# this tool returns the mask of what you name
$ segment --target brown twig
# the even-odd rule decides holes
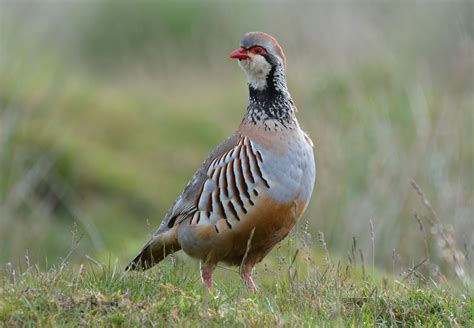
[[[244,270],[245,263],[247,259],[249,251],[250,251],[251,243],[252,240],[255,232],[255,227],[254,227],[251,232],[247,241],[247,244],[246,251],[242,259],[240,267],[240,274],[243,274]]]
[[[413,268],[408,269],[408,272],[403,279],[404,280],[408,279],[412,274],[416,273],[419,268],[425,263],[428,261],[428,258],[424,258],[421,262],[412,267]]]

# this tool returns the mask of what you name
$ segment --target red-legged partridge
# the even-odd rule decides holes
[[[286,59],[280,46],[274,38],[267,34],[259,32],[251,32],[244,35],[239,48],[231,53],[230,57],[238,60],[239,64],[247,75],[249,88],[249,101],[247,111],[237,131],[214,150],[175,201],[157,230],[136,258],[127,266],[126,270],[147,269],[159,262],[169,254],[181,249],[189,255],[202,261],[202,279],[209,288],[212,284],[212,272],[218,262],[239,266],[242,278],[251,290],[256,290],[251,274],[253,267],[279,242],[285,237],[300,219],[310,200],[315,181],[315,165],[311,140],[300,127],[295,114],[297,110],[288,90],[285,75]]]

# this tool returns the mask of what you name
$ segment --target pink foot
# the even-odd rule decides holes
[[[251,276],[251,274],[247,273],[242,273],[242,278],[246,284],[250,291],[255,292],[257,291],[257,288]]]
[[[203,282],[209,289],[212,288],[212,273],[214,269],[214,267],[212,266],[210,267],[205,267],[201,269],[201,277]]]

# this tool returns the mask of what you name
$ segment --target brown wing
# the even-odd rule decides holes
[[[200,193],[207,178],[207,172],[212,162],[237,146],[241,138],[240,134],[235,133],[216,148],[205,161],[182,192],[177,199],[166,215],[155,234],[156,235],[164,232],[172,228],[175,224],[190,216],[192,216],[197,209],[197,204]]]
[[[234,133],[214,150],[208,158],[204,162],[201,167],[195,174],[183,191],[177,198],[165,216],[159,227],[137,256],[132,260],[125,270],[148,269],[163,259],[168,255],[180,249],[179,244],[176,239],[176,224],[189,217],[192,217],[197,210],[197,203],[203,186],[207,179],[207,172],[212,162],[237,146],[241,138],[240,133]]]

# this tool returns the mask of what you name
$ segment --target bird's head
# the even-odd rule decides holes
[[[230,58],[237,59],[239,60],[239,64],[246,74],[251,87],[257,90],[264,90],[267,86],[269,73],[277,71],[280,75],[284,75],[284,71],[286,64],[286,59],[281,47],[275,38],[263,32],[249,32],[244,35],[240,43],[240,47],[229,54]]]

